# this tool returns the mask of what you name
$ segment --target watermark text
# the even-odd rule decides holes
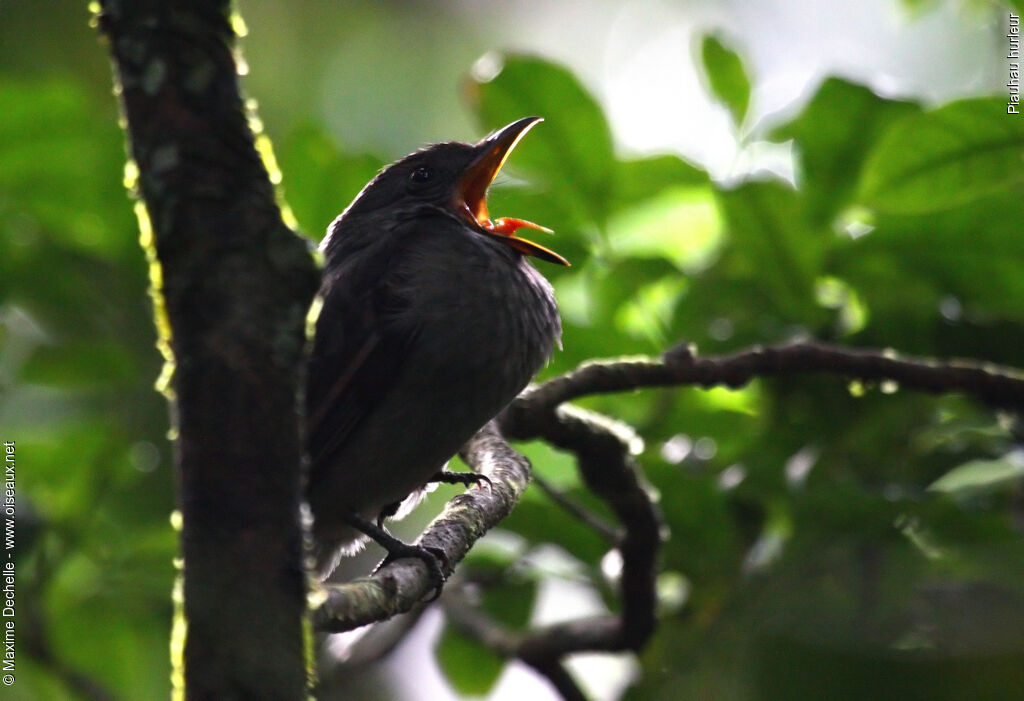
[[[0,629],[3,641],[3,652],[0,656],[0,681],[5,686],[12,686],[15,680],[15,610],[16,606],[14,550],[15,544],[15,502],[16,450],[14,441],[3,441],[4,472],[2,496],[2,512],[4,536],[4,555],[0,557],[0,591],[3,595],[0,599]]]
[[[1007,33],[1009,44],[1007,55],[1009,76],[1007,86],[1009,90],[1007,102],[1007,114],[1020,114],[1020,16],[1010,12]]]

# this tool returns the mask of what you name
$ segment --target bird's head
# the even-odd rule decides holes
[[[518,229],[531,228],[551,233],[547,228],[521,219],[503,218],[491,220],[486,203],[487,190],[516,145],[531,128],[543,119],[536,117],[526,117],[499,129],[473,145],[457,142],[439,143],[417,151],[384,168],[359,194],[332,227],[332,234],[323,244],[329,248],[329,241],[339,224],[351,218],[371,217],[397,211],[420,211],[425,206],[432,209],[441,209],[463,221],[466,225],[525,254],[563,265],[570,265],[563,257],[538,244],[515,235]]]

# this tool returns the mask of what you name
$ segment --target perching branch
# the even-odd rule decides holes
[[[567,406],[538,411],[529,416],[508,412],[499,417],[499,423],[511,438],[522,439],[539,437],[576,455],[583,481],[592,491],[607,502],[623,524],[623,533],[616,543],[623,562],[619,593],[621,612],[617,615],[584,618],[535,628],[522,633],[510,633],[465,600],[453,605],[454,594],[446,600],[446,614],[463,632],[500,655],[526,663],[546,678],[565,699],[583,699],[584,695],[564,667],[563,660],[571,654],[588,651],[641,650],[654,630],[656,597],[656,558],[660,542],[660,518],[640,479],[629,449],[629,441],[617,425],[602,417]]]
[[[626,528],[617,540],[623,561],[620,591],[622,613],[538,627],[520,634],[511,634],[488,622],[481,612],[465,611],[467,632],[490,631],[481,641],[505,657],[519,659],[545,676],[566,699],[584,698],[561,662],[567,655],[587,651],[640,650],[654,630],[656,557],[660,541],[660,519],[638,476],[629,452],[629,441],[606,420],[566,406],[539,419],[546,425],[537,435],[576,454],[585,484],[608,502]],[[456,497],[424,533],[419,542],[442,548],[452,563],[462,558],[476,540],[505,516],[520,496],[529,477],[529,463],[505,443],[492,421],[462,451],[465,461],[492,479],[492,492],[476,488]],[[402,559],[367,578],[325,588],[326,599],[314,612],[314,624],[319,631],[340,632],[411,610],[430,592],[430,582],[422,562]],[[503,416],[499,422],[517,438],[526,438],[528,427]]]
[[[622,614],[616,618],[571,622],[532,632],[523,642],[520,655],[524,660],[548,658],[586,650],[640,650],[654,631],[656,594],[655,587],[657,553],[660,546],[660,516],[642,483],[630,451],[629,436],[624,436],[620,425],[598,415],[569,406],[520,413],[515,404],[500,417],[500,425],[510,438],[520,440],[540,438],[575,455],[584,484],[612,508],[624,531],[617,544],[623,561],[619,593]]]
[[[552,407],[583,396],[629,391],[643,388],[694,385],[706,388],[715,386],[740,387],[757,377],[797,375],[823,373],[867,381],[895,381],[903,388],[935,393],[962,392],[994,408],[1024,410],[1024,372],[969,360],[943,361],[902,357],[891,351],[857,350],[815,343],[798,343],[779,347],[756,347],[730,355],[714,357],[699,357],[685,344],[665,352],[660,360],[650,359],[590,362],[524,393],[514,404],[514,412],[532,414],[536,407]]]
[[[559,661],[569,654],[586,651],[640,650],[654,630],[656,557],[659,544],[659,517],[641,482],[629,450],[630,437],[620,424],[562,403],[591,394],[628,391],[648,387],[696,385],[740,387],[756,377],[825,373],[872,382],[892,380],[904,388],[937,393],[960,391],[996,408],[1017,409],[1024,407],[1024,377],[1020,372],[968,361],[941,362],[897,357],[895,353],[846,349],[819,344],[805,343],[773,348],[756,348],[726,356],[698,358],[686,347],[669,350],[661,360],[595,361],[523,393],[497,420],[503,433],[515,441],[539,438],[575,454],[586,486],[609,503],[625,529],[616,541],[623,558],[620,614],[566,622],[521,633],[507,632],[480,612],[459,609],[457,625],[499,654],[524,661],[546,677],[569,699],[579,692]],[[499,521],[517,500],[529,475],[525,459],[504,443],[491,423],[466,448],[464,458],[493,478],[495,494],[501,496],[501,511],[485,503],[486,492],[475,490],[456,498],[420,541],[444,549],[453,563],[462,558],[474,540]],[[329,589],[327,602],[316,614],[318,629],[343,631],[413,608],[431,587],[421,562],[399,561],[375,576]]]
[[[444,550],[450,566],[444,574],[449,575],[452,567],[464,557],[474,543],[508,514],[520,498],[530,479],[530,462],[510,447],[501,436],[495,424],[491,421],[467,443],[461,454],[466,463],[491,479],[491,485],[472,489],[453,498],[421,536],[418,543]],[[323,602],[313,612],[314,627],[318,630],[328,632],[341,632],[412,610],[430,593],[432,587],[424,564],[419,560],[403,559],[394,562],[373,575],[338,585],[325,585]]]

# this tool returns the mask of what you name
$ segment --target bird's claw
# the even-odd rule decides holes
[[[357,513],[351,513],[346,516],[347,523],[372,539],[388,552],[387,557],[373,570],[374,574],[395,560],[412,557],[421,560],[426,566],[435,592],[429,601],[433,601],[439,597],[446,579],[443,569],[450,569],[450,562],[445,552],[438,547],[414,545],[403,542],[378,525],[374,524]]]
[[[450,568],[450,562],[445,552],[440,548],[432,546],[424,546],[402,543],[400,547],[388,548],[388,554],[376,567],[373,571],[374,574],[393,562],[405,558],[416,558],[425,563],[435,593],[426,602],[431,602],[437,599],[441,594],[446,578],[443,570]]]
[[[452,472],[441,470],[434,475],[430,481],[451,484],[461,484],[465,486],[478,485],[485,484],[489,490],[493,487],[493,482],[488,476],[474,472]]]

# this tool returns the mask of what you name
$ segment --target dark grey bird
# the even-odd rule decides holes
[[[385,517],[399,517],[416,505],[430,481],[473,483],[480,477],[442,472],[446,463],[482,425],[503,409],[537,373],[560,342],[561,326],[551,284],[524,259],[528,255],[566,266],[565,258],[515,235],[519,228],[545,229],[522,219],[489,219],[485,192],[517,143],[541,118],[531,117],[515,121],[473,145],[455,142],[437,144],[412,153],[382,170],[331,225],[321,246],[326,262],[321,292],[322,301],[307,377],[308,452],[311,460],[306,496],[314,518],[313,536],[317,570],[326,578],[342,556],[358,550],[369,536],[388,549],[390,559],[409,556],[423,558],[436,581],[441,574],[435,553],[396,540],[381,528]]]

